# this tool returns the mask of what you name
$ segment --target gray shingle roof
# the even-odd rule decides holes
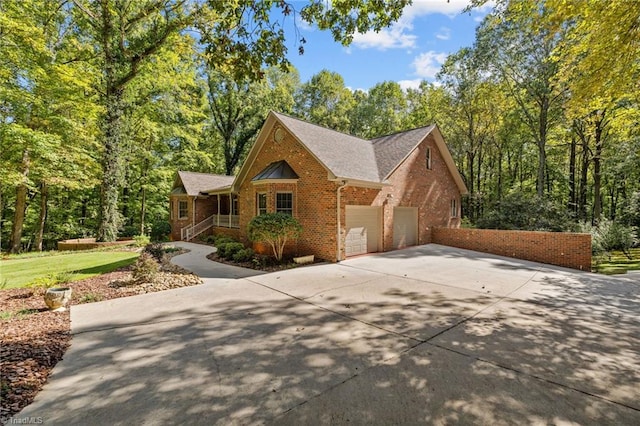
[[[191,196],[199,195],[201,192],[221,188],[229,187],[233,182],[234,176],[221,175],[182,171],[178,171],[179,178],[187,194]]]
[[[374,182],[383,182],[388,176],[425,137],[429,135],[436,125],[434,125],[397,133],[370,140],[366,140],[329,129],[281,114],[275,113],[278,119],[337,177]]]
[[[380,181],[385,180],[389,175],[424,138],[430,134],[435,127],[435,125],[419,128],[377,138],[371,140],[378,167]]]
[[[276,117],[298,138],[317,159],[337,177],[374,182],[380,182],[378,167],[375,154],[370,141],[362,139],[278,113],[275,113]]]

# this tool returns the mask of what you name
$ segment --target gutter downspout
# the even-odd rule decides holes
[[[347,181],[343,180],[341,185],[337,189],[337,247],[337,251],[336,260],[337,262],[341,261],[341,247],[342,249],[341,239],[341,190],[347,186]]]

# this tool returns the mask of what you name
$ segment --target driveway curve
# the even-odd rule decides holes
[[[640,424],[640,284],[632,279],[602,276],[442,246],[430,245],[352,259],[336,264],[315,265],[267,274],[231,269],[206,260],[206,247],[183,243],[193,251],[174,260],[204,277],[203,285],[72,307],[71,313],[73,341],[63,361],[58,364],[43,391],[15,419],[42,418],[45,424],[127,424],[417,424]]]

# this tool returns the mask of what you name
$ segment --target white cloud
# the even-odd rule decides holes
[[[441,27],[439,32],[436,34],[436,38],[440,40],[449,40],[451,36],[451,31],[449,28],[445,27]]]
[[[437,73],[439,72],[442,65],[445,61],[448,55],[447,53],[443,52],[428,51],[417,56],[414,60],[412,64],[415,70],[414,74],[425,79],[434,79]]]
[[[403,90],[405,91],[409,89],[418,89],[423,79],[419,78],[419,79],[408,80],[404,80],[398,81],[398,83]]]
[[[353,45],[363,49],[371,48],[375,48],[379,50],[384,50],[396,48],[403,48],[410,49],[415,47],[417,36],[405,32],[413,29],[412,25],[398,22],[388,29],[383,29],[378,32],[370,31],[364,34],[356,33],[353,39]]]
[[[412,4],[406,7],[403,12],[403,17],[407,17],[411,20],[416,16],[420,16],[439,13],[452,17],[462,12],[470,4],[470,0],[415,0]],[[475,8],[472,10],[479,12],[486,13],[492,9],[495,5],[494,1],[491,0],[479,8]]]

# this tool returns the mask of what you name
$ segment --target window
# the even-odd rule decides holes
[[[170,220],[173,220],[175,215],[174,211],[175,205],[174,201],[172,199],[170,202]]]
[[[233,215],[238,215],[238,198],[236,194],[230,196],[231,198],[230,214]]]
[[[276,212],[288,214],[292,216],[293,214],[293,193],[276,193]]]
[[[426,168],[431,171],[432,167],[431,149],[432,148],[428,147],[426,149],[426,156],[425,154],[426,160]]]
[[[452,199],[451,202],[451,217],[458,217],[458,206],[457,199]]]
[[[257,193],[256,196],[256,209],[257,215],[267,214],[267,194],[265,193]]]
[[[188,202],[186,201],[179,201],[178,206],[178,218],[180,219],[184,219],[188,218]]]

